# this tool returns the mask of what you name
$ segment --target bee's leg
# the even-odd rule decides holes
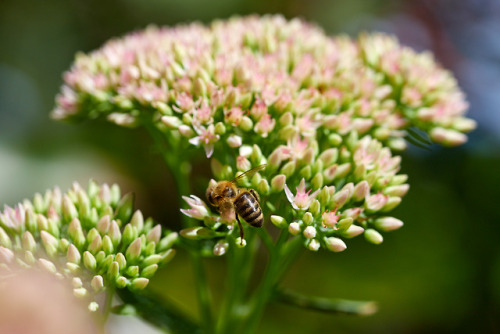
[[[249,189],[249,191],[254,197],[257,201],[258,202],[260,203],[260,198],[257,192],[253,189]]]
[[[240,232],[240,245],[243,246],[244,234],[243,227],[239,219],[238,214],[236,214],[236,219],[238,223]]]

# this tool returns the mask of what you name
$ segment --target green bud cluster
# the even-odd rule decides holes
[[[64,194],[57,187],[42,194],[36,193],[32,201],[26,200],[14,207],[7,207],[0,214],[0,265],[9,271],[17,267],[37,267],[61,277],[72,278],[74,292],[75,296],[93,299],[94,294],[113,288],[144,289],[160,265],[165,264],[174,256],[175,250],[171,248],[177,238],[177,233],[166,232],[150,218],[145,219],[140,211],[134,211],[132,194],[122,196],[118,185],[97,184],[91,180],[86,190],[76,183]],[[88,308],[96,311],[98,305],[93,300]]]

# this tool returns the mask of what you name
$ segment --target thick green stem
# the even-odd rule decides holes
[[[277,242],[275,246],[270,249],[270,256],[268,265],[258,289],[252,296],[250,316],[248,317],[244,332],[250,334],[255,333],[258,326],[266,305],[272,298],[277,284],[288,267],[297,254],[297,250],[301,242],[297,242],[298,238],[288,240],[289,234],[287,230],[282,230]]]
[[[186,159],[184,158],[179,145],[168,145],[165,135],[152,124],[147,124],[146,127],[160,149],[163,157],[168,167],[174,178],[179,194],[187,196],[190,194],[189,179],[190,166]],[[199,311],[202,324],[202,328],[205,328],[205,332],[209,334],[213,333],[215,329],[214,326],[211,308],[211,295],[201,256],[197,250],[193,250],[188,252],[193,262],[193,268],[195,277],[198,301],[199,301]],[[183,225],[186,227],[190,226],[190,221],[184,216],[182,216]]]

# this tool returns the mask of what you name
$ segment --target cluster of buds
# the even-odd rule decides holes
[[[266,169],[241,182],[241,186],[253,188],[260,194],[265,217],[276,225],[304,238],[308,249],[317,250],[321,245],[338,252],[346,247],[342,239],[364,234],[367,240],[374,243],[383,242],[380,232],[399,228],[402,222],[385,214],[400,203],[408,188],[405,175],[398,174],[401,159],[392,153],[406,148],[405,137],[409,128],[417,128],[427,133],[435,142],[452,146],[466,142],[465,133],[476,127],[474,121],[464,117],[467,104],[452,75],[438,65],[428,53],[418,53],[400,45],[394,37],[381,34],[365,34],[356,39],[326,36],[321,29],[297,19],[288,21],[281,16],[252,16],[213,22],[209,27],[196,24],[171,28],[150,28],[108,42],[101,48],[88,54],[79,54],[73,66],[64,76],[64,83],[52,117],[59,119],[82,119],[102,116],[121,126],[153,125],[169,140],[182,141],[211,158],[214,175],[217,180],[230,180],[249,169],[266,163]],[[214,246],[215,254],[223,254],[229,241],[226,236],[234,231],[198,197],[185,198],[190,206],[184,213],[204,222],[204,226],[182,231],[186,237],[220,240]]]
[[[264,163],[268,164],[264,170],[250,177],[239,180],[241,186],[255,189],[261,196],[261,206],[271,222],[281,229],[288,229],[291,235],[304,238],[304,246],[315,252],[323,245],[326,249],[337,252],[347,249],[344,240],[363,234],[368,242],[379,244],[384,240],[381,233],[399,229],[403,222],[386,214],[400,204],[403,197],[409,189],[406,175],[398,173],[400,166],[400,156],[393,156],[389,148],[385,147],[378,141],[367,135],[358,140],[356,131],[347,136],[335,146],[322,151],[317,149],[305,154],[309,156],[307,163],[289,156],[280,158],[278,163],[274,162],[276,154],[285,150],[283,146],[279,146],[266,157],[258,146],[241,148],[240,153],[248,153],[249,167]],[[180,210],[190,217],[204,222],[204,226],[191,228],[181,231],[182,236],[193,239],[212,239],[216,241],[213,250],[216,255],[223,255],[233,240],[237,240],[234,245],[241,246],[241,240],[234,238],[239,233],[234,231],[233,225],[213,213],[204,201],[197,197],[184,198],[191,208]],[[232,167],[212,159],[212,171],[218,180],[227,180],[242,174],[240,170],[233,172]]]
[[[47,191],[44,195],[36,193],[32,201],[25,200],[13,208],[7,206],[0,214],[0,266],[7,271],[23,268],[38,268],[54,274],[61,279],[67,278],[72,281],[74,295],[89,299],[89,309],[95,311],[98,307],[96,295],[109,289],[119,288],[144,289],[159,266],[169,261],[176,252],[171,248],[177,237],[177,233],[163,233],[160,225],[154,225],[152,218],[144,219],[140,211],[133,211],[133,197],[130,193],[122,197],[118,186],[98,185],[91,180],[86,191],[76,182],[68,192],[63,193],[57,188]]]

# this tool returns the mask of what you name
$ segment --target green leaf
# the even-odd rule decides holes
[[[275,292],[275,299],[281,302],[294,306],[318,311],[335,314],[345,314],[365,316],[374,314],[377,310],[377,306],[375,302],[371,301],[357,301],[341,299],[332,299],[320,297],[306,296],[290,290],[280,289]]]
[[[423,131],[416,127],[411,127],[406,130],[407,134],[405,137],[406,140],[414,145],[427,150],[430,150],[430,146],[433,144],[429,137],[427,133]]]
[[[139,293],[131,291],[127,289],[118,289],[117,293],[125,305],[121,305],[112,309],[115,314],[133,314],[139,316],[146,321],[161,329],[170,333],[183,334],[199,334],[202,332],[198,325],[192,321],[189,317],[178,310],[178,308],[166,300],[143,291]]]

